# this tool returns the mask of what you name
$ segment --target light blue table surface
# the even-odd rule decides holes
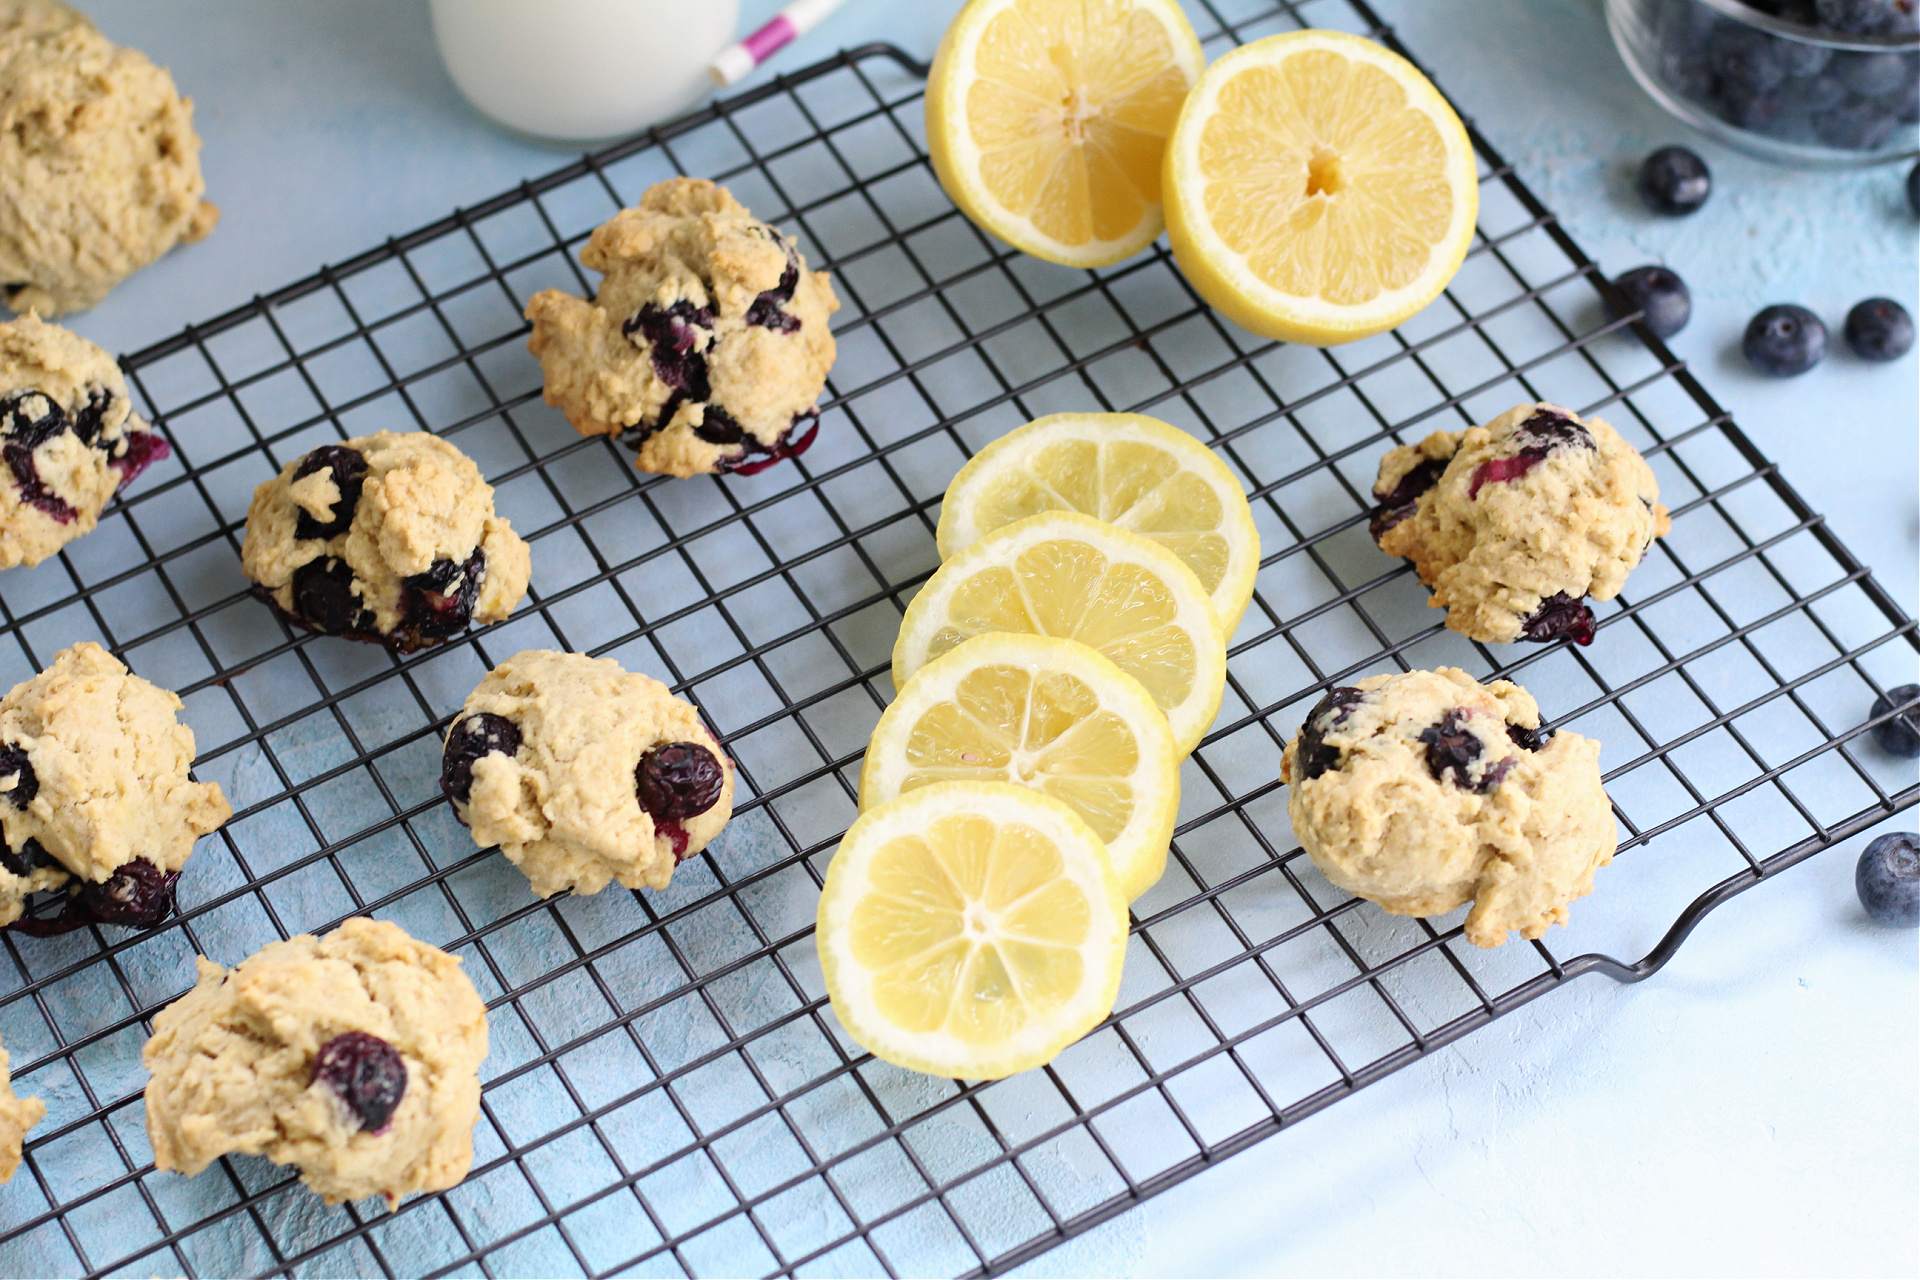
[[[1041,1259],[1033,1274],[1912,1274],[1920,1268],[1919,993],[1915,936],[1865,924],[1850,884],[1862,836],[1718,910],[1656,979],[1631,989],[1589,977]],[[1609,45],[1597,0],[1376,0],[1381,13],[1610,274],[1649,261],[1674,266],[1693,288],[1694,321],[1671,345],[1910,612],[1915,608],[1920,387],[1912,354],[1890,367],[1866,366],[1839,349],[1838,324],[1853,301],[1886,293],[1916,312],[1916,222],[1905,209],[1900,170],[1804,174],[1765,167],[1691,134],[1642,97]],[[208,187],[225,216],[211,240],[143,271],[73,327],[113,350],[133,350],[382,240],[558,166],[564,155],[496,132],[467,109],[436,63],[424,4],[413,0],[264,4],[242,0],[94,0],[86,5],[107,33],[166,64],[196,101]],[[771,66],[792,69],[837,47],[883,38],[928,57],[957,0],[856,0]],[[1797,381],[1764,380],[1745,367],[1736,344],[1747,317],[1771,301],[1801,301],[1835,328],[1835,355]],[[1631,195],[1632,166],[1652,147],[1672,140],[1696,147],[1714,167],[1715,197],[1699,216],[1674,222],[1649,216]],[[773,0],[744,0],[744,23],[776,9]]]

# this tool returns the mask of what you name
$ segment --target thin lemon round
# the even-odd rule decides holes
[[[947,489],[936,534],[943,559],[1002,525],[1048,510],[1076,510],[1154,540],[1186,562],[1206,588],[1229,637],[1237,627],[1251,598],[1260,557],[1259,537],[1239,481],[1214,452],[1185,431],[1145,415],[1121,413],[1059,413],[1040,418],[991,442],[961,469]]]
[[[973,222],[1024,252],[1065,266],[1092,267],[1117,262],[1148,246],[1164,227],[1160,189],[1162,153],[1182,100],[1205,66],[1200,44],[1176,0],[970,0],[948,26],[932,66],[925,101],[928,147],[937,177],[949,196]]]
[[[1180,798],[1179,755],[1165,716],[1142,686],[1098,652],[1076,641],[1026,634],[990,633],[974,637],[919,669],[882,716],[868,744],[860,780],[859,804],[865,811],[908,791],[943,781],[1003,781],[1025,786],[1070,805],[1104,842],[1124,896],[1130,901],[1144,893],[1163,873]]]
[[[1285,341],[1327,346],[1390,330],[1436,298],[1458,270],[1471,243],[1478,206],[1477,172],[1471,143],[1457,116],[1432,84],[1408,61],[1365,38],[1337,31],[1307,30],[1268,37],[1227,53],[1210,66],[1187,99],[1165,152],[1163,181],[1170,242],[1180,269],[1207,302],[1248,330]]]
[[[919,788],[866,812],[848,829],[828,869],[818,908],[816,942],[831,1005],[848,1034],[875,1057],[905,1068],[955,1079],[996,1079],[1045,1064],[1107,1017],[1117,996],[1128,931],[1126,903],[1099,838],[1068,806],[1012,783],[948,782]]]
[[[1056,511],[1032,516],[989,533],[947,560],[919,591],[905,612],[892,658],[893,682],[899,691],[921,667],[975,635],[999,631],[1056,636],[1090,645],[1143,685],[1167,717],[1179,752],[1184,756],[1197,745],[1219,709],[1226,675],[1225,640],[1218,615],[1194,572],[1159,544],[1078,512]]]

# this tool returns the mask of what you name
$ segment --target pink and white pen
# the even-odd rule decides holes
[[[842,5],[846,0],[794,0],[771,20],[740,41],[728,47],[715,57],[709,67],[709,74],[716,84],[723,87],[737,83],[781,48],[810,30]]]

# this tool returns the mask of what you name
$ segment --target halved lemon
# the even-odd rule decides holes
[[[969,0],[946,30],[930,73],[925,102],[928,147],[936,174],[947,193],[971,220],[1022,251],[1065,266],[1092,267],[1119,261],[1149,245],[1164,227],[1160,188],[1162,152],[1180,105],[1205,63],[1201,47],[1176,0]]]
[[[947,782],[920,788],[863,814],[847,831],[828,869],[818,908],[816,941],[829,997],[841,1024],[856,1042],[879,1058],[905,1068],[958,1079],[996,1079],[1046,1063],[1108,1016],[1117,996],[1129,925],[1125,902],[1100,840],[1067,805],[1012,783]]]
[[[1055,511],[1032,516],[989,533],[947,560],[919,591],[905,612],[893,654],[892,677],[899,691],[921,667],[975,635],[999,631],[1062,637],[1090,645],[1143,685],[1167,718],[1178,750],[1184,756],[1197,745],[1219,709],[1225,678],[1225,641],[1218,615],[1194,572],[1159,544],[1077,512]]]
[[[1259,537],[1239,481],[1213,451],[1186,432],[1146,415],[1118,413],[1059,413],[1040,418],[993,441],[964,466],[947,488],[936,534],[943,559],[1002,525],[1048,510],[1076,510],[1149,538],[1176,554],[1194,572],[1208,592],[1229,637],[1237,627],[1251,597],[1260,556]]]
[[[1268,37],[1227,53],[1209,67],[1184,104],[1165,153],[1163,183],[1170,242],[1181,270],[1205,300],[1244,328],[1281,340],[1325,346],[1371,336],[1404,321],[1437,297],[1456,273],[1471,243],[1478,206],[1477,170],[1469,138],[1455,113],[1429,81],[1407,60],[1364,38],[1336,31],[1307,30]]]
[[[1131,902],[1157,881],[1165,867],[1180,795],[1178,752],[1165,716],[1138,682],[1091,648],[1072,640],[1012,633],[990,633],[974,637],[919,669],[883,714],[869,742],[860,779],[860,807],[867,810],[914,789],[947,780],[1002,781],[1023,785],[1070,805],[1104,842],[1124,896]]]

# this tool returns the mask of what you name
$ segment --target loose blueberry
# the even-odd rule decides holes
[[[479,712],[456,721],[451,728],[443,750],[441,786],[449,797],[464,804],[470,799],[473,767],[481,758],[494,753],[512,756],[519,750],[523,740],[521,732],[513,722],[495,713]]]
[[[1877,362],[1891,361],[1904,355],[1914,347],[1915,329],[1912,317],[1898,302],[1887,298],[1870,298],[1855,305],[1848,313],[1843,332],[1849,346],[1861,359]]]
[[[1671,269],[1658,265],[1649,265],[1630,270],[1615,278],[1613,284],[1632,309],[1643,312],[1642,321],[1655,335],[1664,339],[1678,333],[1690,320],[1690,293],[1684,281]]]
[[[1564,638],[1583,646],[1591,643],[1595,633],[1595,619],[1583,597],[1575,599],[1564,592],[1557,592],[1543,600],[1537,611],[1521,620],[1523,639],[1539,642],[1548,642]]]
[[[1920,709],[1912,709],[1874,726],[1870,733],[1884,751],[1902,758],[1920,758]],[[1870,710],[1870,720],[1889,715],[1897,706],[1903,707],[1920,699],[1920,684],[1908,684],[1896,687],[1874,700]]]
[[[35,771],[25,748],[15,743],[0,744],[0,779],[13,778],[12,786],[2,793],[16,810],[24,810],[37,795],[39,785]]]
[[[340,634],[369,630],[374,624],[374,615],[353,591],[355,579],[351,567],[343,560],[328,555],[308,562],[295,571],[292,580],[294,610],[297,617],[318,631]]]
[[[1682,216],[1693,213],[1705,203],[1711,193],[1711,174],[1703,159],[1691,150],[1678,146],[1667,146],[1654,151],[1643,162],[1639,171],[1637,186],[1641,198],[1652,211],[1669,216]]]
[[[1424,459],[1412,468],[1388,491],[1374,490],[1377,505],[1369,516],[1369,532],[1376,543],[1392,528],[1417,512],[1417,499],[1437,485],[1452,458]]]
[[[346,532],[351,524],[370,467],[366,459],[359,451],[343,446],[336,445],[317,448],[307,454],[295,468],[292,478],[298,480],[323,471],[330,471],[332,481],[339,492],[339,500],[332,506],[330,519],[321,522],[303,508],[297,508],[295,536],[300,539],[328,539]]]
[[[1470,727],[1470,716],[1460,708],[1448,710],[1440,721],[1419,734],[1417,739],[1426,745],[1425,759],[1428,769],[1437,782],[1450,782],[1460,789],[1484,795],[1493,789],[1511,768],[1511,759],[1503,760],[1484,770],[1478,782],[1471,778],[1471,767],[1484,754],[1485,744]]]
[[[174,888],[179,872],[163,872],[151,861],[141,858],[119,866],[103,883],[83,883],[78,896],[79,904],[99,923],[141,928],[155,926],[170,914],[174,905]]]
[[[1777,377],[1796,376],[1814,367],[1826,354],[1828,337],[1825,325],[1812,311],[1794,304],[1777,304],[1761,309],[1748,324],[1741,348],[1749,362],[1761,373]]]
[[[37,839],[29,838],[25,841],[20,852],[16,853],[0,837],[0,865],[13,875],[25,878],[41,867],[57,865]]]
[[[711,751],[697,743],[681,741],[661,745],[644,752],[635,769],[636,791],[640,805],[656,823],[680,822],[706,812],[718,801],[725,784],[724,770]]]
[[[1330,689],[1310,710],[1300,732],[1296,761],[1302,780],[1311,780],[1340,767],[1342,760],[1342,749],[1325,744],[1325,735],[1344,723],[1364,697],[1362,691],[1350,686],[1337,686]]]
[[[425,642],[445,639],[467,628],[486,574],[486,556],[477,547],[463,563],[445,559],[435,561],[425,572],[402,579],[400,609],[402,625],[394,639],[401,647],[410,648]]]
[[[386,1131],[408,1085],[408,1071],[398,1051],[389,1042],[365,1032],[348,1032],[332,1038],[322,1045],[313,1065],[310,1083],[320,1083],[331,1089],[358,1119],[361,1130],[375,1136]]]
[[[1913,833],[1892,833],[1878,837],[1869,843],[1857,863],[1855,880],[1857,896],[1870,918],[1885,927],[1914,928],[1920,925],[1920,836]]]

